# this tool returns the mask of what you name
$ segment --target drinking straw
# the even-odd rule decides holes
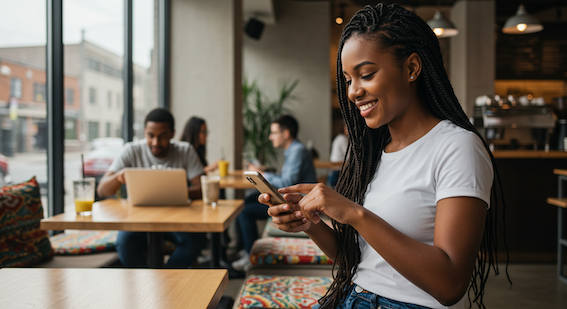
[[[84,161],[83,154],[81,154],[81,159],[82,175],[83,180],[85,177],[85,172]]]
[[[225,158],[224,148],[222,146],[221,148],[221,159],[224,160]]]

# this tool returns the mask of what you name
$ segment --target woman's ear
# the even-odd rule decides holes
[[[408,78],[410,82],[417,80],[420,74],[422,66],[422,64],[421,60],[419,56],[416,52],[414,52],[407,58],[406,63],[409,73]]]

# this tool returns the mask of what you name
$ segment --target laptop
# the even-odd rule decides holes
[[[189,205],[191,201],[189,199],[187,190],[188,186],[186,172],[184,169],[154,169],[132,168],[125,168],[125,175],[126,185],[129,202],[134,206],[172,206]]]

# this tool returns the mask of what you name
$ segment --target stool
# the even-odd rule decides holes
[[[558,234],[557,245],[558,255],[557,259],[558,271],[558,279],[565,284],[567,284],[567,276],[563,274],[563,251],[567,246],[567,239],[564,235],[563,218],[564,220],[564,209],[567,208],[567,198],[563,198],[563,181],[567,181],[567,170],[554,169],[554,174],[558,175],[558,198],[548,198],[547,201],[550,205],[558,206]]]
[[[234,305],[233,309],[258,308],[312,308],[326,292],[332,283],[332,278],[323,277],[276,276],[275,276],[251,275],[246,278]]]

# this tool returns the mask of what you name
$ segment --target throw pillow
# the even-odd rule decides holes
[[[41,202],[40,189],[35,177],[28,181],[20,184],[0,188],[0,267],[22,267],[29,266],[53,256],[53,250],[49,240],[47,231],[40,230],[40,221],[43,217],[43,210]]]

